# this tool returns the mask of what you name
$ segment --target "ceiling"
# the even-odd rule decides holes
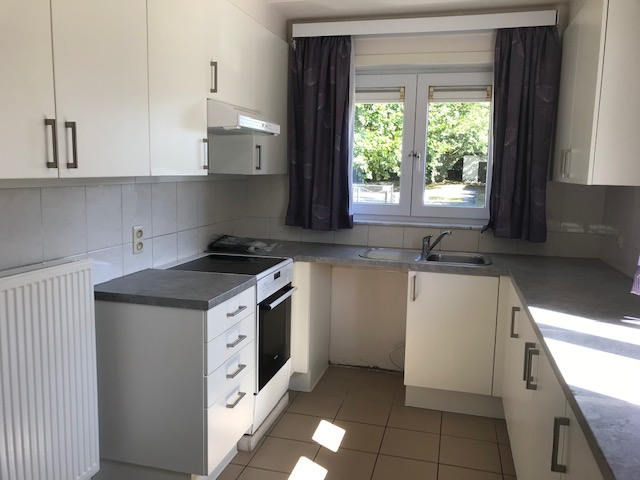
[[[567,4],[570,0],[434,0],[264,0],[288,20],[302,20],[364,17],[403,16],[411,14],[429,14],[444,13],[453,14],[461,12],[480,12],[490,10],[509,10],[556,6],[560,4]]]

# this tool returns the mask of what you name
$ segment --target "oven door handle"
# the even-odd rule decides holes
[[[260,310],[271,310],[290,297],[299,288],[291,286],[289,286],[282,289],[284,292],[282,295],[272,302],[268,304],[260,304],[259,306]]]

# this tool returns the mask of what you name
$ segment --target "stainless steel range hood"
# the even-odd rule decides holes
[[[267,120],[259,113],[226,103],[215,100],[207,99],[207,108],[208,134],[215,135],[252,134],[275,135],[280,134],[280,125]]]

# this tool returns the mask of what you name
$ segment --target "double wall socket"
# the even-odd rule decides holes
[[[133,254],[139,254],[144,252],[144,226],[134,226],[132,230]]]

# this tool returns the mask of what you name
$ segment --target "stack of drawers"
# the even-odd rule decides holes
[[[252,287],[208,311],[206,315],[205,340],[204,394],[204,421],[207,426],[205,442],[207,449],[207,464],[210,469],[218,465],[251,426],[253,420],[255,383],[255,365],[256,349],[255,345],[256,313],[255,287]]]

